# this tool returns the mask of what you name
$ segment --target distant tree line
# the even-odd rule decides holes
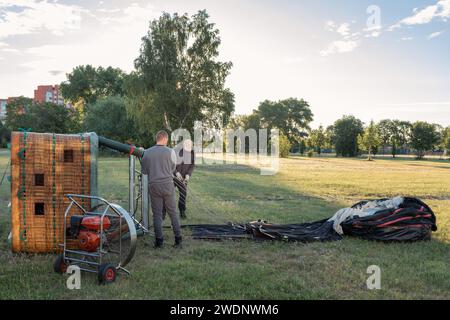
[[[303,150],[298,151],[303,154],[307,148],[312,148],[319,154],[325,149],[329,151],[334,150],[336,155],[346,157],[354,157],[362,153],[366,153],[370,161],[374,155],[389,149],[393,158],[401,151],[403,154],[408,153],[414,153],[418,159],[422,159],[427,152],[435,151],[445,155],[450,151],[450,127],[444,128],[437,124],[431,124],[423,121],[419,121],[412,123],[407,121],[393,120],[386,119],[376,123],[372,122],[365,127],[362,121],[352,116],[345,116],[324,130],[323,127],[310,131],[309,136],[305,141]]]
[[[280,129],[280,152],[282,156],[297,153],[310,155],[335,152],[337,156],[354,157],[366,152],[370,160],[376,154],[389,148],[393,157],[405,150],[411,150],[421,159],[427,151],[436,150],[446,151],[450,149],[450,129],[420,121],[413,123],[396,120],[384,120],[364,126],[363,122],[353,116],[344,116],[326,129],[322,126],[316,129],[309,127],[314,118],[309,103],[303,99],[291,98],[276,101],[264,100],[250,115],[234,115],[234,94],[224,85],[233,63],[218,61],[221,40],[217,29],[204,10],[191,16],[165,13],[160,17],[150,22],[148,33],[143,37],[139,54],[134,63],[134,71],[128,74],[118,68],[84,65],[75,67],[61,86],[62,94],[69,106],[62,106],[49,103],[36,103],[22,96],[8,104],[5,125],[0,125],[0,143],[4,146],[9,139],[10,131],[22,128],[38,132],[75,133],[83,131],[92,131],[112,139],[147,146],[153,143],[153,134],[162,128],[170,132],[178,128],[184,128],[192,132],[194,121],[202,121],[205,127],[219,128],[223,125],[229,128],[256,129]]]

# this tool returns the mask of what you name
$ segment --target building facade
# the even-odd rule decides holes
[[[0,121],[3,123],[5,121],[6,117],[6,111],[7,99],[0,99]]]
[[[60,105],[64,105],[64,100],[61,93],[59,85],[39,85],[35,91],[34,89],[34,102],[44,103],[47,102],[56,104]]]

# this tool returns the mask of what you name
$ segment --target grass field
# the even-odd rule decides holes
[[[66,277],[52,273],[53,255],[11,254],[6,240],[10,229],[9,196],[9,182],[0,187],[0,299],[7,299],[179,299],[425,299],[450,299],[450,162],[435,160],[425,161],[380,159],[370,162],[359,159],[321,158],[292,158],[281,161],[281,171],[276,176],[260,176],[257,169],[242,165],[218,165],[197,167],[190,184],[200,203],[193,204],[188,212],[189,218],[185,223],[219,223],[227,221],[245,222],[260,218],[276,223],[308,222],[331,216],[336,211],[361,199],[405,195],[417,196],[429,204],[436,213],[439,230],[433,234],[433,241],[407,244],[386,244],[347,238],[339,242],[303,244],[239,242],[233,241],[216,242],[198,241],[185,237],[185,247],[181,250],[172,249],[169,244],[161,251],[152,250],[150,237],[140,238],[136,257],[129,266],[132,276],[120,276],[115,284],[108,286],[98,286],[94,275],[83,275],[81,290],[68,290],[65,285]],[[126,205],[127,193],[127,158],[101,158],[99,165],[100,192],[103,197]],[[381,269],[381,290],[366,289],[367,269],[368,265],[378,265]],[[5,168],[9,155],[4,152],[0,154],[0,168]],[[167,241],[170,245],[174,236],[167,230]]]

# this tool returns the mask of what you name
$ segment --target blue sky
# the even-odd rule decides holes
[[[326,1],[322,0],[286,1],[252,0],[240,1],[196,0],[112,1],[82,0],[49,1],[35,0],[0,0],[0,97],[23,95],[31,97],[37,84],[53,84],[65,80],[65,74],[78,64],[111,65],[131,72],[140,44],[140,38],[146,33],[148,21],[159,16],[162,11],[194,14],[198,9],[206,9],[220,30],[222,39],[221,59],[232,61],[234,65],[227,83],[236,95],[236,113],[249,113],[264,99],[303,98],[309,102],[315,115],[313,126],[327,125],[345,114],[352,114],[365,121],[395,118],[412,121],[425,120],[447,126],[450,122],[450,0],[421,0],[372,1],[356,0]]]

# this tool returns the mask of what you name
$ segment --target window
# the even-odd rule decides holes
[[[34,177],[34,185],[37,186],[44,186],[44,174],[35,174]]]
[[[35,215],[44,215],[45,213],[45,204],[43,203],[35,203]]]
[[[68,150],[64,150],[64,162],[73,162],[73,150],[69,149]]]

